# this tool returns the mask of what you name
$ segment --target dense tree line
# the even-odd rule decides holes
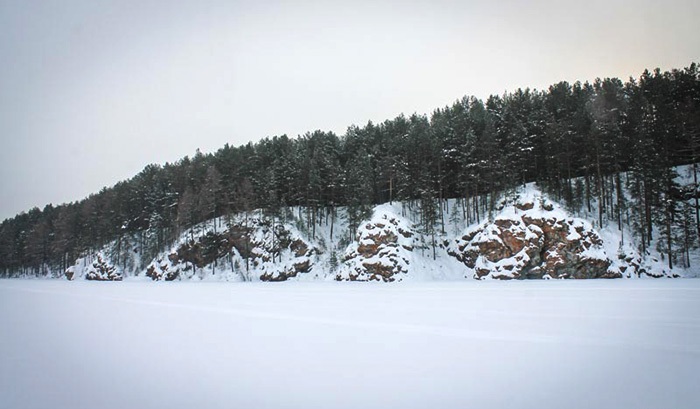
[[[697,245],[700,228],[696,177],[692,189],[682,189],[675,181],[673,166],[700,162],[700,75],[696,64],[681,70],[644,72],[640,78],[624,82],[615,78],[597,79],[592,83],[557,83],[542,91],[526,89],[482,100],[469,96],[427,115],[400,116],[376,125],[350,126],[344,136],[318,130],[295,138],[276,136],[238,147],[226,146],[212,154],[197,153],[172,164],[150,165],[133,178],[74,203],[33,209],[0,224],[0,275],[41,274],[65,269],[80,255],[116,241],[118,249],[124,237],[137,238],[138,246],[119,251],[139,251],[144,262],[196,223],[219,216],[259,209],[274,215],[284,206],[302,207],[310,230],[323,219],[334,218],[337,206],[347,206],[350,227],[356,227],[374,204],[398,200],[417,206],[427,233],[445,223],[437,211],[447,198],[459,198],[460,212],[470,223],[496,208],[499,196],[520,184],[535,181],[573,209],[585,209],[601,225],[611,222],[630,225],[643,252],[655,239],[670,262],[689,263],[689,249]]]

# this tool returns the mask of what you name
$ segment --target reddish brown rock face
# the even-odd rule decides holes
[[[394,217],[384,216],[382,219],[364,224],[359,231],[357,247],[346,253],[343,261],[353,265],[345,275],[338,274],[335,280],[364,281],[375,281],[392,282],[401,279],[401,275],[407,273],[408,259],[404,256],[413,250],[412,241],[413,233],[406,228]]]
[[[533,265],[539,263],[539,252],[542,246],[542,236],[533,231],[524,223],[518,220],[498,219],[491,225],[487,226],[489,239],[485,240],[480,234],[483,230],[474,232],[462,238],[462,244],[458,247],[462,252],[448,251],[448,253],[458,258],[468,267],[474,269],[478,279],[492,273],[502,279],[520,278],[524,265],[528,262]],[[513,264],[502,264],[503,272],[482,267],[477,267],[477,261],[480,256],[492,263],[497,263],[506,259],[513,259]]]
[[[584,229],[582,225],[577,225],[571,220],[539,219],[530,219],[523,217],[524,222],[538,226],[542,230],[544,238],[543,251],[543,267],[544,272],[554,278],[599,278],[608,277],[607,270],[611,262],[606,259],[589,257],[584,253],[592,248],[602,246],[602,241],[596,232],[591,229]],[[572,229],[576,234],[571,235]]]
[[[301,257],[307,255],[307,253],[309,249],[307,245],[302,240],[298,239],[293,241],[292,241],[290,245],[290,250],[293,251],[296,257]]]
[[[217,233],[211,232],[181,242],[168,256],[156,259],[147,267],[146,275],[154,280],[164,280],[169,281],[182,278],[187,279],[218,262],[226,263],[224,269],[234,270],[233,256],[237,253],[251,267],[244,274],[256,275],[263,281],[283,281],[301,274],[311,272],[314,260],[310,257],[320,251],[301,238],[293,236],[291,232],[280,226],[275,227],[274,233],[269,221],[251,218]],[[249,268],[245,265],[234,269],[244,268]]]
[[[380,246],[394,246],[397,242],[397,236],[390,232],[382,231],[381,233],[374,235],[370,235],[361,242],[358,247],[357,252],[364,257],[368,258],[379,253]],[[384,225],[377,226],[383,229]]]
[[[534,203],[530,202],[526,203],[516,203],[515,206],[518,209],[522,211],[530,210],[534,208]]]
[[[366,269],[369,275],[369,281],[379,281],[392,282],[395,280],[393,277],[396,273],[395,269],[391,266],[387,266],[380,263],[363,263],[363,265]]]
[[[170,281],[174,281],[180,277],[180,271],[177,267],[172,267],[172,263],[174,264],[178,262],[178,257],[177,253],[171,253],[168,257],[170,263],[164,262],[166,261],[160,259],[148,266],[146,273],[146,276],[156,281],[161,280]]]
[[[311,267],[311,263],[309,259],[293,264],[293,268],[288,268],[281,272],[271,273],[266,273],[260,276],[261,281],[278,282],[285,281],[290,278],[296,277],[299,273],[307,273]]]
[[[88,270],[85,276],[86,280],[105,281],[122,281],[122,275],[118,272],[117,272],[115,267],[111,265],[98,254],[97,259]]]
[[[553,278],[615,278],[621,275],[607,271],[611,261],[602,256],[602,241],[596,232],[581,221],[569,218],[561,219],[554,217],[531,217],[526,214],[506,219],[498,219],[462,237],[447,252],[464,263],[468,268],[473,269],[476,278],[482,278],[490,275],[494,278],[506,279],[521,278],[542,278],[546,276]],[[526,211],[535,208],[533,203],[515,206],[520,210]]]

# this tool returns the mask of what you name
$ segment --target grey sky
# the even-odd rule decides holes
[[[644,68],[681,68],[700,59],[700,37],[697,26],[700,7],[699,1],[426,1],[414,2],[344,1],[50,1],[0,0],[0,220],[30,208],[76,200],[136,174],[147,164],[174,161],[199,149],[209,153],[227,144],[238,145],[276,134],[296,135],[317,129],[343,133],[348,125],[390,119],[401,113],[427,113],[466,94],[484,97],[520,87],[542,88],[561,80],[592,80],[596,77],[639,75]]]

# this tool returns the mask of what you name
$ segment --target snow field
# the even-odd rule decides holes
[[[71,282],[47,280],[0,280],[0,407],[7,408],[330,408],[426,408],[511,408],[624,408],[700,408],[697,373],[700,363],[700,280],[663,279],[659,280],[626,280],[415,283],[213,283]]]

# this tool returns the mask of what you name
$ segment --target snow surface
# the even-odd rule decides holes
[[[700,400],[697,378],[700,362],[700,279],[620,280],[550,280],[499,282],[363,283],[295,282],[278,283],[164,282],[148,284],[131,279],[123,282],[104,282],[41,280],[0,280],[0,408],[378,408],[699,408]]]

